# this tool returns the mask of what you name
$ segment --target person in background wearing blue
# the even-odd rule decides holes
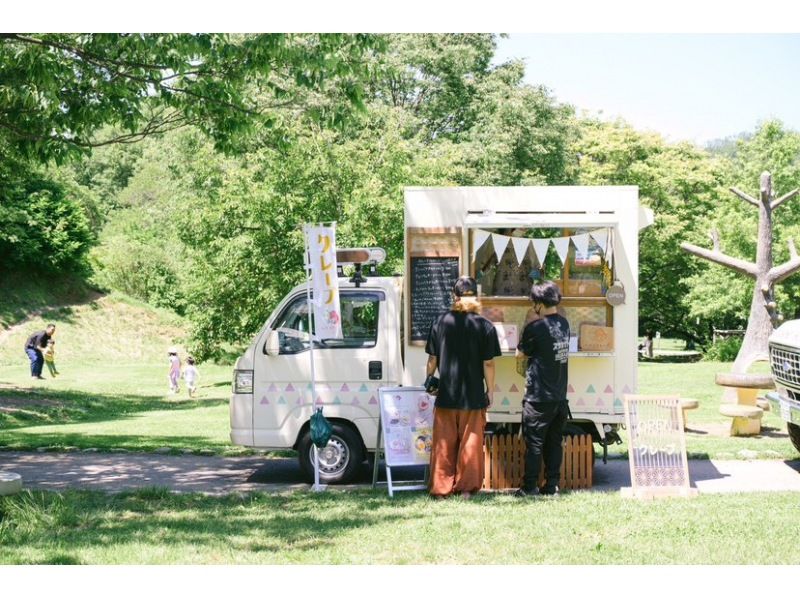
[[[532,286],[530,295],[535,313],[534,319],[525,326],[517,350],[517,359],[527,359],[526,386],[523,401],[522,425],[526,448],[524,481],[521,488],[516,492],[516,496],[523,497],[542,495],[557,495],[559,491],[561,461],[563,457],[562,436],[564,425],[569,415],[567,396],[567,385],[570,330],[568,320],[556,312],[561,299],[561,294],[556,284],[549,280]],[[545,485],[541,488],[537,487],[543,458],[545,469]]]
[[[42,351],[47,348],[48,343],[54,334],[56,328],[54,324],[48,324],[45,330],[35,332],[26,340],[25,347],[25,352],[30,360],[31,376],[34,379],[43,380],[42,371],[44,364],[44,357]]]

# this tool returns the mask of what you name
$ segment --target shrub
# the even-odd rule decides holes
[[[704,359],[710,361],[731,362],[735,360],[743,341],[743,337],[739,336],[733,336],[721,340],[711,345],[705,352]]]

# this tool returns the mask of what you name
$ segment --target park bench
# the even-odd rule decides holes
[[[730,436],[746,436],[759,434],[761,429],[761,420],[765,409],[759,403],[758,393],[762,390],[774,388],[774,382],[771,375],[765,374],[717,373],[715,381],[717,385],[735,389],[736,393],[736,403],[720,405],[719,411],[724,416],[732,418]]]

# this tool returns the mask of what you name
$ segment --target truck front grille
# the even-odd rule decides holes
[[[775,381],[800,389],[800,355],[796,350],[780,346],[770,345],[770,362],[772,374]]]

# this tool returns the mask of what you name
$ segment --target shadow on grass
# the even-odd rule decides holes
[[[107,452],[120,449],[130,452],[148,452],[164,447],[179,450],[195,450],[199,448],[212,450],[231,449],[234,453],[238,451],[229,442],[201,436],[153,435],[140,435],[124,434],[46,433],[16,432],[12,430],[0,431],[0,445],[6,449],[25,451],[45,447],[52,451],[60,451],[71,448],[76,449],[93,448]]]
[[[198,554],[217,559],[229,552],[228,562],[234,562],[248,553],[294,553],[299,557],[337,544],[350,532],[376,525],[396,525],[419,516],[419,498],[410,496],[391,501],[392,512],[387,512],[391,499],[368,492],[347,493],[331,492],[322,493],[296,492],[289,495],[254,493],[244,496],[209,497],[195,494],[177,495],[157,487],[111,495],[93,492],[71,491],[60,493],[27,491],[15,496],[0,498],[0,542],[5,548],[0,559],[1,564],[64,564],[85,563],[80,554],[81,550],[112,549],[114,562],[139,563],[143,544],[156,550],[167,545],[175,552],[177,562],[195,561]]]

